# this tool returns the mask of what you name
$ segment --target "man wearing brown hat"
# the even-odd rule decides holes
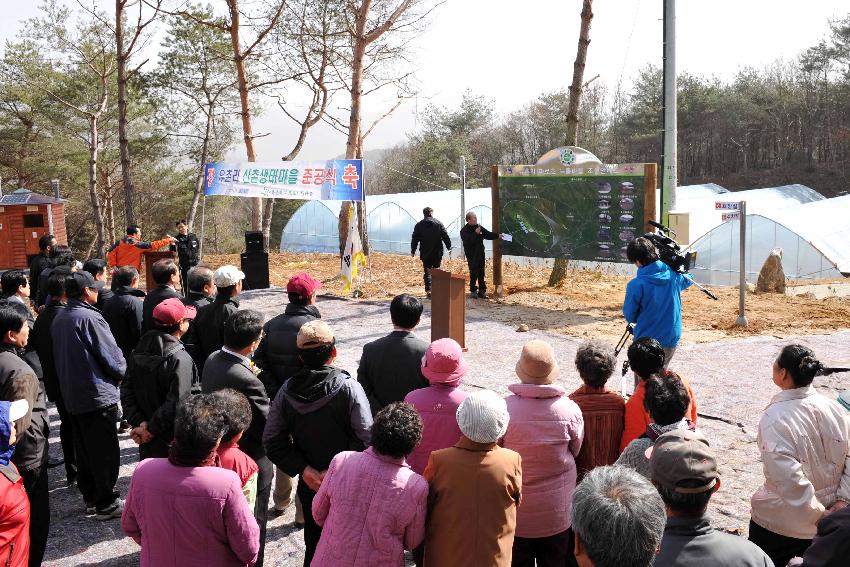
[[[270,460],[290,477],[300,476],[297,491],[304,512],[305,567],[310,565],[321,535],[321,527],[314,521],[311,505],[333,457],[342,451],[361,450],[369,445],[372,420],[369,402],[361,385],[345,371],[332,366],[337,354],[333,332],[321,319],[305,323],[298,332],[297,345],[299,356],[304,366],[281,387],[272,403],[263,437],[266,452]]]
[[[652,479],[666,507],[667,520],[659,551],[653,567],[682,567],[698,565],[710,565],[718,567],[773,567],[773,562],[760,548],[743,538],[715,530],[710,526],[710,519],[706,512],[712,494],[720,488],[720,480],[715,455],[706,438],[700,433],[681,428],[661,435],[647,452],[649,457]]]

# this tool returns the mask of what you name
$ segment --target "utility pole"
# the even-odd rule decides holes
[[[677,162],[677,87],[675,41],[675,0],[663,0],[664,4],[663,23],[663,126],[662,177],[660,219],[663,224],[669,224],[668,213],[676,208]]]

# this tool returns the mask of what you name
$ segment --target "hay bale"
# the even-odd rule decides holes
[[[782,264],[782,248],[776,248],[771,252],[760,271],[756,288],[759,293],[777,293],[784,294],[786,290],[786,280]]]

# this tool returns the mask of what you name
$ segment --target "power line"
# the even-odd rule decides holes
[[[432,182],[404,172],[400,171],[388,166],[369,160],[363,159],[363,161],[371,165],[375,165],[382,168],[416,180],[438,188],[442,190],[450,190],[449,188],[442,186]]]

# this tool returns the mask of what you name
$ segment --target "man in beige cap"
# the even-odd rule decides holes
[[[230,315],[238,311],[239,303],[237,296],[242,292],[242,283],[246,275],[234,265],[226,265],[217,269],[214,273],[213,279],[218,292],[214,301],[198,310],[193,329],[193,339],[195,343],[195,362],[198,368],[202,372],[205,361],[212,353],[222,348],[224,341],[224,325]]]
[[[267,455],[274,464],[291,477],[300,476],[297,491],[304,513],[305,567],[310,565],[321,535],[321,528],[313,518],[312,503],[332,458],[341,451],[362,450],[370,444],[370,431],[372,420],[369,402],[361,385],[345,371],[332,366],[336,356],[335,338],[327,324],[320,320],[314,320],[303,324],[298,332],[296,343],[299,356],[304,366],[280,388],[272,403],[263,437]]]
[[[460,440],[452,447],[432,452],[423,476],[429,481],[429,510],[426,530],[424,567],[473,566],[509,567],[512,562],[512,547],[522,484],[521,458],[518,453],[498,446],[497,442],[508,430],[509,416],[505,401],[492,391],[484,390],[475,392],[463,401],[455,414],[462,434]]]

